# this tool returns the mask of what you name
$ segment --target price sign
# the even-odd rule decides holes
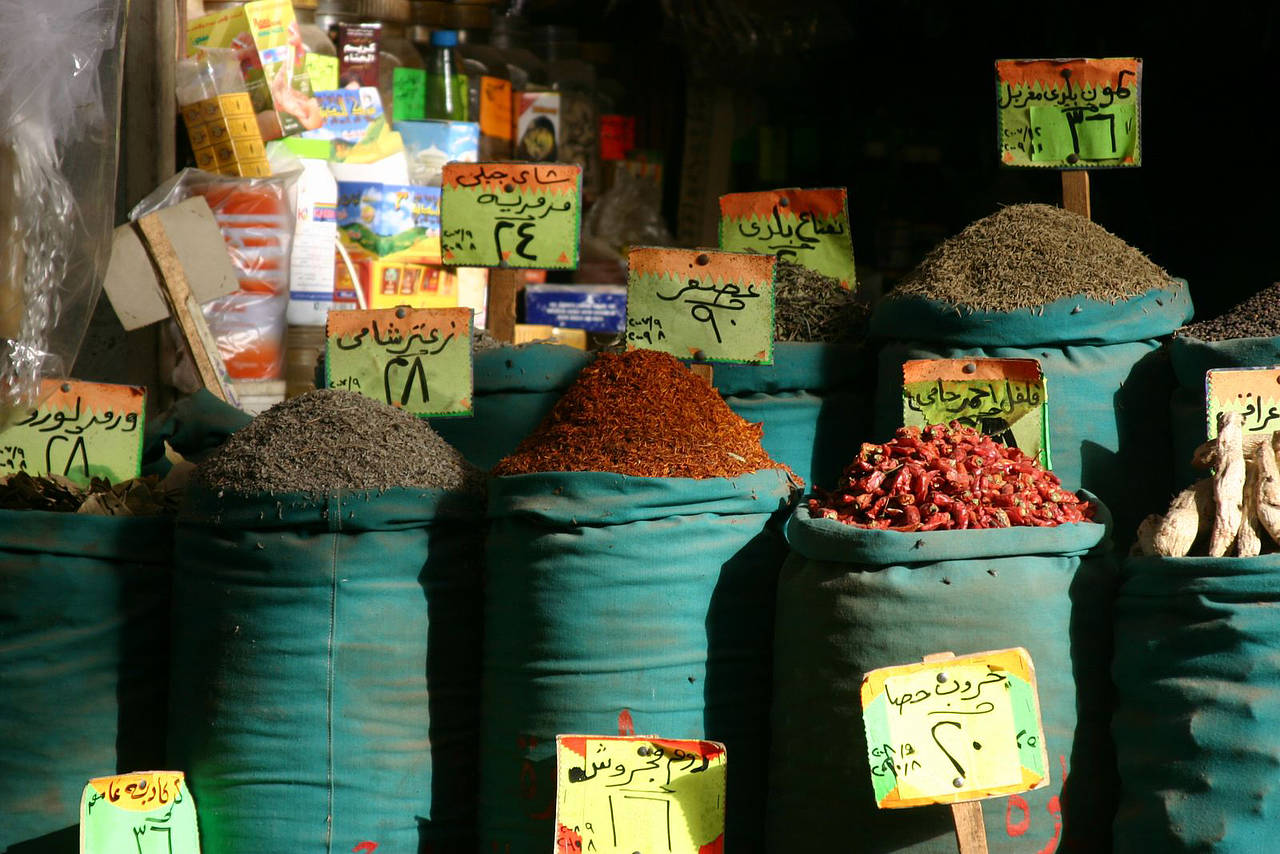
[[[1141,161],[1140,128],[1141,124],[1140,93],[1143,60],[1136,58],[1110,58],[1106,59],[1058,59],[1002,60],[996,62],[998,120],[1001,157],[1005,165],[1065,168],[1091,168],[1113,166],[1139,166]]]
[[[657,248],[641,248],[630,251],[626,325],[627,349],[656,349],[684,358],[696,358],[707,361],[771,364],[774,332],[774,281],[775,259],[771,256],[712,251]]]
[[[845,188],[807,189],[792,188],[760,192],[728,194],[720,197],[720,249],[774,255],[840,281],[847,288],[855,285],[855,268]]]
[[[1258,367],[1254,368],[1220,369],[1211,370],[1206,373],[1207,438],[1212,439],[1217,436],[1217,415],[1222,411],[1241,413],[1244,441],[1246,445],[1268,438],[1280,428],[1280,367]]]
[[[578,266],[580,219],[581,169],[577,165],[487,162],[483,163],[447,163],[443,168],[443,189],[441,209],[443,259],[446,265],[551,269],[574,269]]]
[[[637,851],[670,854],[694,854],[722,850],[725,814],[726,756],[724,745],[710,741],[661,739],[656,737],[628,737],[561,735],[556,737],[557,771],[555,854],[594,852],[601,854],[632,854]]]
[[[84,788],[80,810],[80,854],[199,854],[196,810],[181,771],[148,771],[92,779]]]
[[[88,485],[93,477],[106,478],[115,483],[139,476],[144,428],[145,390],[140,387],[52,379],[42,382],[38,405],[25,413],[15,415],[0,432],[0,476],[21,471],[34,476],[53,474],[64,476],[81,485]]]
[[[472,407],[473,376],[472,355],[472,312],[469,308],[417,309],[401,308],[376,310],[345,310],[329,312],[326,330],[326,386],[347,389],[419,416],[470,415]]]
[[[1051,468],[1047,389],[1039,362],[1034,359],[939,359],[906,361],[903,368],[903,424],[910,426],[946,424],[954,420],[994,437],[1009,447],[1015,447],[1038,460],[1046,469]]]
[[[879,808],[899,808],[973,800],[1037,789],[1049,784],[1048,765],[1033,664],[1025,648],[1014,648],[873,670],[863,677],[861,695],[870,773]]]

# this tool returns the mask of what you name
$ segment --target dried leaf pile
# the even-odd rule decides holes
[[[64,477],[56,475],[33,477],[23,471],[0,479],[0,510],[35,510],[105,516],[148,516],[177,513],[191,464],[184,464],[185,468],[177,466],[163,479],[153,475],[112,484],[107,479],[93,478],[88,487],[81,486]]]
[[[775,339],[779,341],[818,342],[856,341],[863,340],[869,311],[865,304],[859,302],[853,290],[843,287],[837,279],[825,276],[804,266],[780,259],[776,263],[775,288]]]
[[[894,290],[890,298],[912,296],[928,298],[981,311],[1010,311],[1022,308],[1037,308],[1061,298],[1076,296],[1113,303],[1128,299],[1171,284],[1170,276],[1138,250],[1085,217],[1057,207],[1039,204],[1011,205],[966,227],[963,231],[938,245]]]
[[[767,468],[787,468],[771,459],[761,446],[762,425],[749,423],[731,411],[715,389],[669,354],[642,349],[621,353],[603,353],[587,366],[533,433],[526,437],[511,455],[499,462],[492,472],[497,475],[568,471],[614,472],[633,476],[697,478],[734,477]]]
[[[1199,481],[1176,496],[1165,514],[1148,516],[1139,526],[1134,553],[1172,557],[1199,556],[1222,557],[1230,554],[1247,558],[1280,548],[1280,466],[1277,462],[1277,453],[1280,449],[1280,433],[1244,444],[1241,414],[1228,412],[1219,414],[1217,437],[1196,451],[1193,463],[1202,468],[1214,468],[1213,475]]]

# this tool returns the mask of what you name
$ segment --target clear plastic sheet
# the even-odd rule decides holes
[[[15,410],[33,403],[42,377],[65,375],[71,368],[99,294],[110,254],[118,143],[125,0],[41,0],[37,3],[0,2],[0,195],[0,424]]]
[[[205,197],[220,228],[239,281],[240,290],[201,306],[231,380],[239,381],[275,380],[284,378],[284,339],[289,286],[289,263],[294,224],[288,194],[298,172],[263,178],[239,178],[186,169],[145,198],[129,215],[134,220],[197,195]]]

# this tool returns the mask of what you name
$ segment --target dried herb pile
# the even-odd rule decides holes
[[[865,336],[866,321],[869,313],[867,307],[858,301],[854,292],[843,287],[837,279],[825,276],[804,266],[779,259],[776,266],[775,287],[775,339],[779,341],[818,342],[834,342],[844,340],[862,340]]]
[[[1218,341],[1250,337],[1274,337],[1280,335],[1280,283],[1276,283],[1252,296],[1220,316],[1191,324],[1180,329],[1176,334],[1193,337],[1207,341]]]
[[[64,477],[56,475],[32,477],[23,471],[0,479],[0,510],[35,510],[105,516],[148,516],[177,513],[188,472],[176,467],[165,479],[152,475],[112,484],[106,479],[94,478],[88,487],[81,486]]]
[[[1062,488],[1060,480],[1018,449],[1008,447],[970,427],[952,421],[950,425],[899,428],[894,438],[884,445],[864,443],[857,458],[846,469],[840,485],[832,492],[818,490],[818,497],[808,501],[811,517],[831,519],[858,527],[909,532],[1030,526],[1045,527],[1091,520],[1093,507]]]
[[[416,487],[475,493],[483,490],[483,474],[429,427],[425,420],[352,392],[336,389],[313,390],[270,408],[237,433],[197,468],[196,479],[209,488],[242,492],[298,492],[318,494],[340,489],[372,490],[399,487]]]
[[[974,223],[933,249],[921,264],[894,289],[891,299],[915,295],[982,311],[1010,311],[1022,308],[1036,308],[1061,298],[1076,296],[1112,303],[1128,299],[1171,284],[1171,277],[1139,251],[1089,219],[1057,207],[1038,204],[1012,205]]]
[[[766,468],[786,468],[768,457],[761,445],[762,425],[749,423],[731,411],[716,391],[669,354],[648,350],[634,350],[626,353],[601,353],[580,375],[534,432],[492,470],[495,475],[511,475],[536,472],[577,471],[614,472],[633,476],[699,478],[734,477]]]

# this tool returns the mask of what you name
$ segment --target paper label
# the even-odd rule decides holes
[[[869,767],[877,805],[883,809],[969,801],[1041,788],[1049,784],[1047,755],[1032,659],[1024,648],[1012,648],[930,662],[880,668],[864,675],[861,694]]]
[[[728,194],[720,197],[720,249],[773,255],[838,280],[846,287],[853,287],[856,279],[845,188],[813,189],[807,190],[791,188],[761,192]]]
[[[337,57],[310,52],[306,54],[305,64],[314,92],[338,89],[338,70],[339,66]]]
[[[518,102],[518,110],[515,120],[515,157],[521,160],[543,163],[556,161],[561,135],[561,93],[552,91],[520,92]]]
[[[420,416],[470,415],[472,407],[472,314],[470,308],[411,309],[401,308],[378,310],[343,310],[330,312],[326,329],[326,386],[346,389]]]
[[[509,80],[488,76],[480,76],[480,113],[479,118],[480,130],[484,135],[508,141],[512,139],[514,129],[512,111],[512,88]]]
[[[715,251],[656,248],[638,248],[630,251],[626,319],[627,349],[656,349],[685,359],[692,358],[708,361],[771,364],[774,332],[774,256]]]
[[[579,254],[581,167],[575,165],[486,162],[482,163],[448,163],[443,167],[442,248],[444,262],[448,265],[550,269],[577,269]]]
[[[140,387],[52,379],[41,382],[40,404],[23,415],[14,415],[8,426],[0,431],[0,476],[22,471],[32,476],[52,474],[62,475],[81,485],[88,485],[93,477],[108,478],[113,484],[139,476],[144,428],[145,390]]]
[[[1241,413],[1244,440],[1246,445],[1268,438],[1280,428],[1280,366],[1211,370],[1206,373],[1206,394],[1207,438],[1214,439],[1217,435],[1217,416],[1222,411]]]
[[[1047,389],[1040,363],[1034,359],[940,359],[907,361],[903,367],[903,423],[908,426],[947,424],[954,420],[990,435],[1007,446],[1018,448],[1031,457],[1037,458],[1044,468],[1051,469]]]
[[[1140,128],[1141,124],[1140,93],[1143,60],[1136,58],[1110,58],[1106,59],[1071,59],[1001,60],[996,63],[998,118],[1001,158],[1006,165],[1066,168],[1094,168],[1108,166],[1138,166],[1141,162]]]
[[[337,140],[352,145],[360,142],[375,122],[384,116],[379,91],[373,87],[364,87],[359,89],[341,89],[330,91],[317,91],[316,97],[323,119],[322,127],[301,133],[302,138],[312,139]]]
[[[423,69],[399,67],[393,69],[393,121],[425,120],[426,73]]]
[[[200,854],[196,810],[181,771],[148,771],[93,779],[85,786],[80,807],[80,854]]]
[[[366,24],[351,24],[340,22],[337,26],[337,50],[339,62],[339,87],[376,87],[379,82],[379,48],[381,36],[381,25],[376,23]]]
[[[661,852],[665,854],[699,854],[722,850],[725,812],[726,756],[724,745],[710,741],[660,739],[656,737],[626,737],[562,735],[556,737],[557,770],[555,854]]]

